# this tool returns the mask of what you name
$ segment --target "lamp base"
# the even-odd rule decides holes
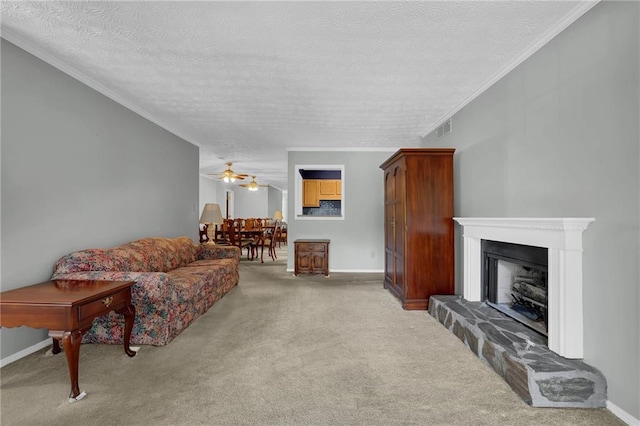
[[[207,244],[215,245],[216,244],[215,239],[215,226],[217,226],[213,224],[209,224],[207,228],[207,234],[208,240]]]

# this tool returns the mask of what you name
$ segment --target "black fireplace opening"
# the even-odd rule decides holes
[[[548,335],[547,317],[548,297],[547,277],[548,267],[548,248],[523,245],[489,240],[482,240],[481,244],[483,265],[482,278],[482,300],[492,307],[518,321],[544,336]]]

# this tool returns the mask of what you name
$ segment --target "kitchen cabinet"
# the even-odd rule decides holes
[[[401,301],[403,308],[408,310],[427,309],[430,295],[454,294],[454,240],[453,209],[454,205],[453,192],[453,159],[454,149],[436,149],[406,148],[398,151],[380,166],[384,171],[384,207],[385,261],[384,286]]]
[[[319,190],[319,180],[305,179],[303,182],[303,207],[320,207]]]
[[[341,180],[319,180],[319,200],[341,200]]]
[[[303,207],[320,207],[320,200],[341,200],[342,196],[341,189],[341,180],[329,179],[305,179],[303,182]]]

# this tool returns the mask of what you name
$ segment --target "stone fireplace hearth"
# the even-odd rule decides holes
[[[549,350],[543,336],[483,302],[470,302],[458,296],[436,295],[429,299],[429,313],[457,337],[480,359],[487,364],[527,403],[535,407],[576,408],[600,408],[606,406],[607,385],[605,377],[600,371],[580,360],[564,358]]]

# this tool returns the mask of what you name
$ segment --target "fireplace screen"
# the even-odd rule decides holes
[[[483,240],[482,245],[484,262],[483,277],[483,299],[491,306],[540,333],[547,336],[547,248]]]

